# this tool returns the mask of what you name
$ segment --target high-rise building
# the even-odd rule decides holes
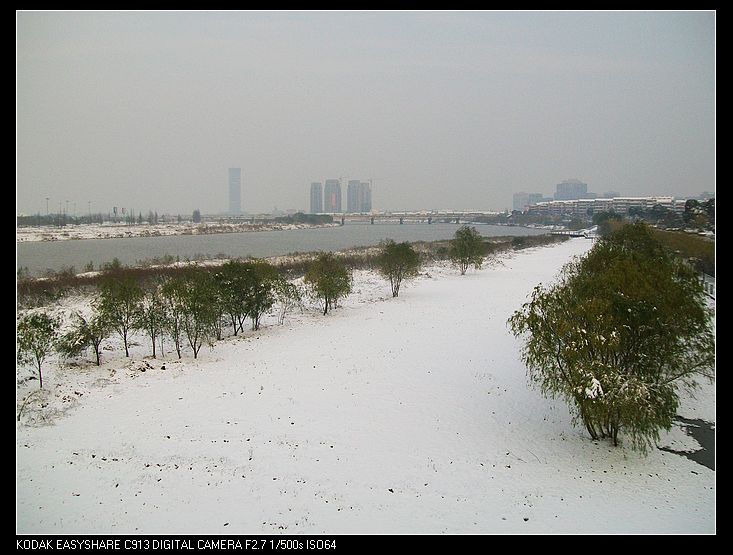
[[[529,195],[525,192],[521,192],[517,193],[514,193],[513,198],[513,210],[523,212],[529,204]]]
[[[323,213],[323,188],[321,182],[312,182],[310,188],[310,213],[312,214]]]
[[[570,179],[562,182],[556,186],[556,192],[554,196],[555,200],[573,200],[587,198],[587,184],[575,179]]]
[[[351,180],[348,182],[347,195],[347,207],[346,212],[351,213],[363,213],[370,212],[372,208],[372,197],[371,184],[368,182],[364,182],[357,180]]]
[[[339,213],[342,211],[341,190],[340,180],[336,179],[328,179],[325,181],[324,194],[324,212],[329,213]]]
[[[359,193],[360,212],[371,212],[372,208],[372,195],[371,184],[368,182],[361,182],[361,185]]]
[[[229,215],[241,215],[242,211],[241,202],[241,168],[229,168]]]
[[[531,206],[543,201],[544,197],[544,195],[540,193],[529,193],[528,196],[528,206]]]
[[[346,213],[356,213],[361,212],[361,195],[362,183],[358,180],[349,180],[347,188],[347,206]]]

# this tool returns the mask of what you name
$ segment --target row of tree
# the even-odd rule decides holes
[[[279,306],[278,323],[282,324],[288,312],[301,305],[306,294],[318,300],[325,315],[350,293],[352,285],[352,273],[335,254],[328,252],[319,254],[310,265],[304,276],[304,288],[290,281],[268,262],[260,260],[242,261],[232,260],[213,271],[200,267],[191,267],[173,276],[160,275],[142,282],[121,267],[110,268],[99,284],[91,303],[91,314],[73,313],[67,331],[57,338],[62,321],[46,313],[30,313],[19,320],[17,330],[18,362],[33,362],[36,366],[42,388],[42,363],[53,350],[66,357],[74,357],[93,349],[97,365],[101,364],[101,348],[103,341],[115,333],[121,338],[125,351],[125,356],[129,357],[130,337],[136,333],[143,333],[149,340],[153,359],[162,348],[165,336],[171,340],[178,358],[182,358],[182,346],[187,344],[196,359],[202,347],[222,338],[226,327],[236,336],[243,331],[248,319],[253,331],[259,329],[262,317],[275,306]],[[402,282],[419,274],[420,256],[409,243],[398,243],[388,240],[383,242],[377,261],[377,269],[390,283],[393,298],[398,296]],[[464,226],[458,230],[451,244],[451,258],[463,275],[471,265],[479,269],[483,260],[483,240],[475,229]]]

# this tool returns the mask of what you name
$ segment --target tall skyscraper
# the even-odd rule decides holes
[[[372,195],[371,184],[368,182],[361,182],[361,186],[359,192],[359,201],[360,207],[359,212],[370,212],[372,209]]]
[[[361,212],[361,197],[362,183],[358,180],[349,180],[347,188],[347,206],[346,213],[356,213]]]
[[[229,168],[229,215],[241,215],[242,211],[241,202],[241,168]]]
[[[310,213],[312,214],[323,213],[323,190],[321,182],[312,182],[310,189]]]
[[[325,181],[324,200],[324,212],[329,213],[339,213],[342,211],[341,190],[340,180],[336,179],[328,179]]]

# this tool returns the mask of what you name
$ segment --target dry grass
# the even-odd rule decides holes
[[[72,292],[93,291],[104,277],[115,276],[130,276],[142,283],[146,283],[156,278],[177,275],[196,262],[178,262],[171,264],[158,265],[147,261],[132,267],[114,265],[99,272],[75,273],[71,267],[39,278],[33,278],[24,275],[17,278],[16,287],[18,305],[23,307],[42,306]],[[484,239],[485,255],[490,256],[503,251],[523,249],[565,241],[569,237],[549,235],[516,237],[493,237]],[[283,274],[291,278],[303,276],[318,253],[296,253],[285,256],[274,257],[268,260]],[[375,269],[379,247],[357,247],[337,254],[349,269]],[[420,254],[423,263],[448,259],[449,240],[411,243]],[[214,272],[226,259],[223,258],[201,266]]]

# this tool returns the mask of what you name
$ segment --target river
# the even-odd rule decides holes
[[[372,246],[387,238],[400,242],[429,241],[450,239],[461,225],[444,223],[426,224],[388,224],[348,223],[344,226],[293,230],[150,237],[139,237],[104,239],[89,239],[16,243],[16,268],[27,268],[32,275],[39,275],[46,271],[72,267],[78,272],[91,262],[96,269],[116,258],[123,264],[128,265],[168,255],[182,259],[202,257],[265,257],[283,255],[295,252],[322,251],[335,251],[361,246]],[[483,236],[522,236],[544,234],[546,230],[509,226],[482,225],[477,223],[476,228]]]

